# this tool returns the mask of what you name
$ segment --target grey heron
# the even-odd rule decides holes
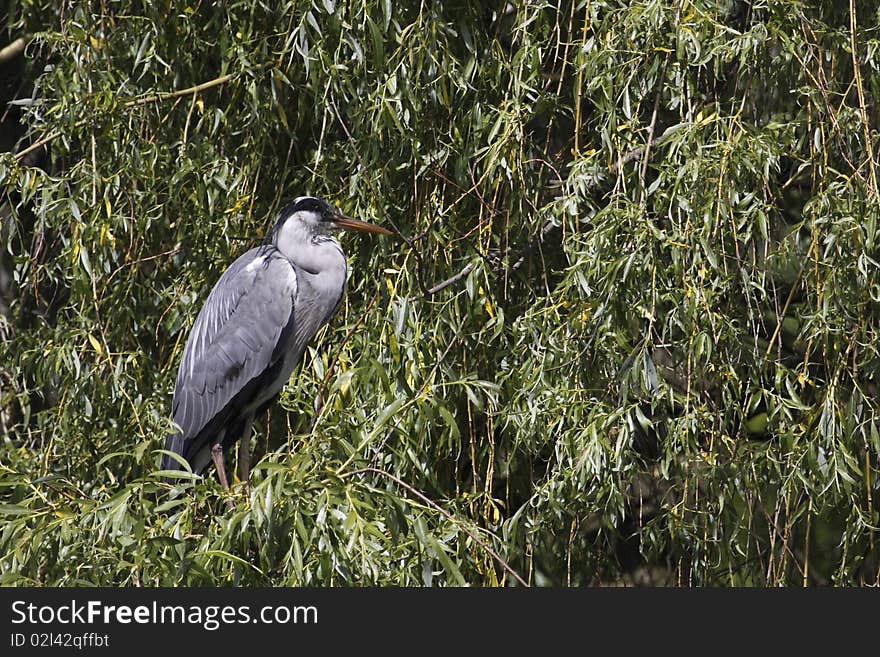
[[[323,200],[309,196],[298,197],[283,210],[262,245],[241,255],[220,277],[200,311],[187,338],[176,379],[172,405],[173,420],[179,430],[166,436],[165,449],[184,458],[195,474],[201,474],[213,460],[222,487],[230,488],[224,464],[224,452],[239,441],[240,478],[246,482],[249,476],[249,440],[253,420],[274,402],[301,358],[308,343],[337,310],[346,287],[347,267],[345,255],[333,234],[342,229],[385,234],[392,233],[385,228],[341,214]],[[180,469],[180,463],[168,454],[162,455],[162,470]]]

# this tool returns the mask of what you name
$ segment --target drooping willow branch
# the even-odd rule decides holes
[[[227,74],[185,89],[169,92],[158,92],[129,99],[122,103],[123,108],[129,108],[197,94],[208,89],[222,85],[245,73],[245,72]],[[50,132],[32,144],[18,152],[16,156],[20,162],[30,153],[60,137],[63,133],[59,128]],[[85,118],[75,122],[74,127],[80,127],[86,123],[89,118]],[[271,64],[257,65],[253,70],[268,68]],[[12,44],[3,49],[0,54],[13,45]]]
[[[539,231],[529,239],[525,246],[517,250],[510,248],[503,251],[496,251],[484,256],[489,260],[496,262],[505,257],[509,257],[513,264],[509,266],[508,271],[514,271],[524,264],[527,257],[539,246],[543,243],[547,236],[557,224],[551,220],[547,220]],[[659,138],[653,140],[654,126],[653,122],[652,124],[647,145],[635,147],[624,153],[608,166],[608,174],[617,175],[625,165],[647,156],[651,147],[657,147],[667,140],[676,132],[686,125],[684,123],[669,127]],[[475,262],[470,262],[455,274],[427,289],[423,288],[423,296],[430,296],[466,278],[476,267]],[[604,182],[606,173],[598,172],[588,187],[588,192],[598,188]],[[647,168],[644,162],[641,168]]]
[[[341,477],[347,477],[367,472],[371,472],[386,477],[418,498],[422,502],[441,514],[449,521],[457,525],[473,540],[478,544],[497,562],[521,585],[528,588],[529,584],[487,543],[482,539],[466,525],[441,506],[429,498],[420,491],[396,476],[384,470],[370,466],[368,466],[345,473],[340,474]]]

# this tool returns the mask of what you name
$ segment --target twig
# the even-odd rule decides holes
[[[489,212],[493,215],[493,216],[501,212],[489,203],[479,194],[478,190],[479,184],[482,180],[478,181],[474,179],[472,170],[470,170],[472,185],[469,189],[465,189],[450,179],[444,174],[436,169],[432,168],[428,172],[456,188],[460,193],[459,197],[454,201],[448,205],[447,210],[455,206],[463,199],[468,196],[474,196],[481,205]]]
[[[644,147],[640,146],[630,150],[609,166],[612,173],[616,174],[627,164],[642,157],[644,151]],[[598,178],[592,186],[598,186],[599,182]]]
[[[458,282],[468,276],[472,272],[475,267],[475,263],[471,262],[456,274],[426,290],[424,296],[432,295]]]
[[[362,170],[368,171],[358,149],[357,144],[343,119],[334,99],[328,96],[327,103],[332,109],[343,130],[355,156]],[[411,246],[411,241],[403,235],[391,217],[386,217],[386,219],[392,226],[397,234],[399,235]],[[372,179],[368,175],[365,179],[372,190],[376,198],[380,198],[379,190],[376,189]]]
[[[415,488],[394,475],[378,468],[368,466],[339,475],[345,477],[367,472],[372,472],[387,477],[406,490],[417,497],[431,508],[437,511],[447,519],[457,525],[471,538],[477,543],[511,575],[521,585],[528,588],[529,584],[489,545],[476,534],[465,524],[456,518],[442,507]]]
[[[20,163],[23,161],[27,155],[54,140],[62,134],[60,130],[54,130],[41,139],[35,142],[26,148],[16,153],[16,157]]]
[[[778,315],[775,329],[771,337],[764,355],[765,361],[769,356],[774,343],[779,335],[783,322],[804,274],[809,261],[806,257],[803,261],[780,314]]]
[[[153,95],[145,96],[140,97],[126,101],[123,106],[127,108],[133,106],[147,104],[160,101],[199,93],[199,92],[224,84],[242,73],[241,72],[227,74],[206,82],[185,89],[172,92],[160,92]],[[256,68],[263,68],[267,65],[263,65]]]
[[[850,34],[851,52],[855,83],[859,102],[860,116],[862,121],[863,135],[865,142],[865,150],[868,156],[870,177],[869,187],[876,197],[878,193],[878,186],[874,158],[874,152],[870,134],[869,120],[867,113],[856,43],[856,14],[854,0],[850,0],[849,4],[850,18]]]
[[[167,256],[173,255],[180,251],[180,247],[175,247],[171,249],[157,254],[136,259],[131,261],[125,262],[118,266],[107,278],[102,288],[102,296],[112,280],[119,272],[127,267],[131,267],[150,261]]]
[[[654,102],[651,120],[647,132],[647,140],[643,150],[644,151],[640,168],[638,194],[641,199],[645,200],[645,189],[646,177],[651,147],[652,147],[659,107],[663,89],[663,84],[669,56],[667,55],[664,62],[661,74],[659,78],[658,88]]]
[[[837,136],[841,145],[840,154],[856,174],[860,175],[858,170],[853,161],[853,155],[846,141],[829,97],[827,80],[822,63],[823,56],[822,51],[815,57],[817,72],[815,76],[807,65],[806,54],[802,59],[797,50],[791,50],[792,54],[798,61],[804,71],[812,80],[822,96],[827,114],[831,122],[833,131]],[[808,27],[801,19],[801,27],[805,43],[809,43]],[[819,41],[816,37],[816,47],[819,48]]]

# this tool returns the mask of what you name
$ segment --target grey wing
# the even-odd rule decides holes
[[[263,372],[272,364],[280,336],[291,319],[297,283],[295,271],[287,259],[275,252],[254,248],[236,260],[217,282],[194,323],[186,344],[176,382],[173,405],[173,420],[182,430],[181,442],[174,451],[184,454],[188,451],[186,443],[197,435],[249,381]]]

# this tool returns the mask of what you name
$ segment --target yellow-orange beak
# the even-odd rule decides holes
[[[364,232],[383,234],[392,234],[392,231],[380,226],[364,221],[352,218],[342,214],[336,213],[331,217],[331,221],[340,227],[346,230]]]

